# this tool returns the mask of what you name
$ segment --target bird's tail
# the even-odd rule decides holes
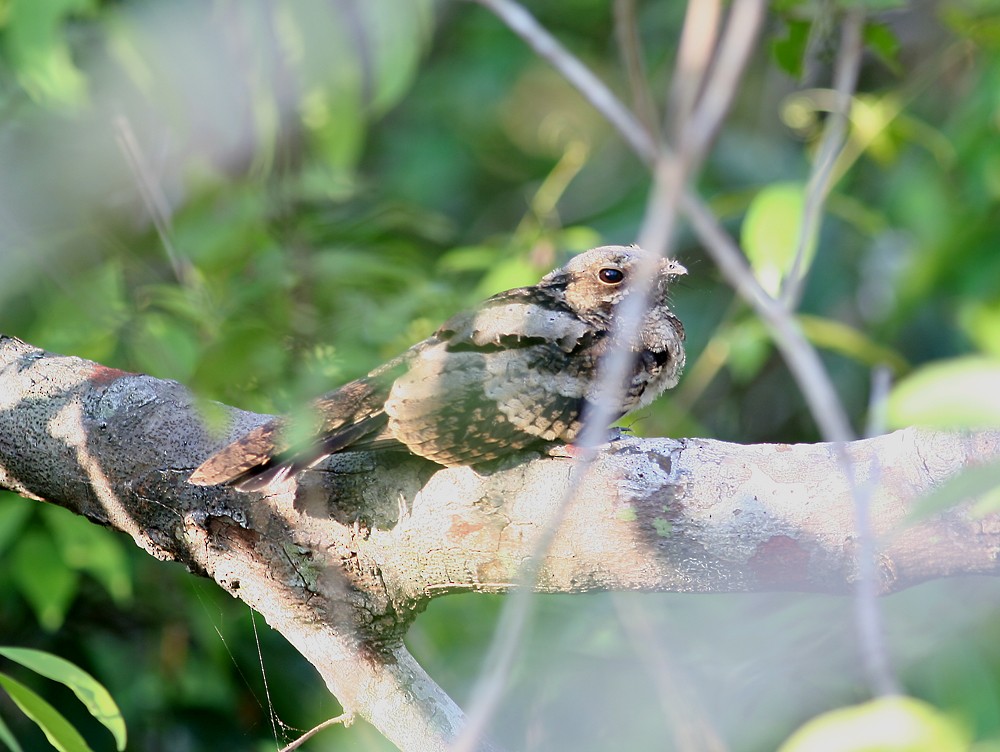
[[[276,467],[283,448],[279,443],[285,428],[285,420],[274,419],[249,432],[238,440],[226,446],[203,462],[189,478],[189,482],[195,485],[205,486],[223,484],[235,486],[244,490],[257,490],[279,479],[272,472]],[[263,475],[268,475],[267,480],[263,484],[252,489],[242,484],[255,481]]]
[[[289,428],[287,419],[277,418],[256,428],[235,442],[228,445],[202,463],[189,478],[190,483],[203,486],[225,484],[242,491],[262,491],[315,465],[328,456],[353,446],[383,428],[387,421],[385,414],[380,412],[315,438],[303,445],[289,446],[286,434]]]
[[[224,484],[245,491],[260,491],[313,466],[329,455],[359,445],[363,448],[386,426],[387,418],[383,406],[392,382],[405,367],[404,359],[397,358],[366,377],[349,383],[315,400],[307,411],[297,418],[273,418],[217,452],[202,463],[188,479],[191,484],[204,486]]]

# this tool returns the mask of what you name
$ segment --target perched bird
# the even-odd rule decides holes
[[[581,431],[584,412],[597,395],[601,359],[611,348],[614,312],[631,291],[641,259],[650,255],[639,247],[605,246],[584,252],[542,278],[539,284],[498,293],[473,310],[456,315],[431,336],[367,375],[315,400],[309,413],[316,421],[310,429],[314,437],[307,445],[291,446],[288,418],[272,419],[210,457],[189,478],[196,485],[230,484],[242,490],[258,490],[312,466],[330,454],[348,450],[404,450],[446,466],[479,464],[519,450],[555,442],[572,443]],[[619,417],[646,405],[676,383],[685,361],[683,325],[668,307],[668,287],[673,278],[687,272],[677,261],[659,259],[649,304],[634,338],[631,378],[616,412]],[[293,433],[303,435],[300,425]]]

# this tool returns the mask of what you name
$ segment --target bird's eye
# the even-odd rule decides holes
[[[601,282],[610,285],[616,285],[620,283],[624,280],[624,274],[620,269],[614,268],[602,268],[598,273],[598,277]]]

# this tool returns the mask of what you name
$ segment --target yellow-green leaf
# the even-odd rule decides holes
[[[805,185],[798,182],[783,182],[770,185],[758,192],[749,206],[741,228],[741,243],[757,279],[770,294],[777,295],[794,262],[800,237],[805,201]],[[815,238],[809,238],[801,264],[800,273],[809,268],[815,252]]]
[[[56,709],[32,690],[8,676],[0,673],[0,685],[9,695],[14,702],[45,734],[49,742],[60,752],[93,752],[80,734]]]
[[[861,331],[841,322],[817,316],[803,314],[797,317],[804,334],[811,342],[819,347],[840,353],[868,366],[886,365],[897,375],[907,372],[909,365],[899,353],[872,340]]]
[[[61,683],[71,689],[92,715],[111,732],[115,739],[117,750],[124,750],[127,740],[125,723],[120,711],[107,689],[89,674],[74,664],[62,658],[43,651],[12,647],[0,647],[0,654],[47,678]]]
[[[973,514],[983,515],[995,512],[1000,501],[1000,462],[991,462],[980,465],[974,465],[966,468],[948,478],[930,493],[918,500],[909,516],[911,520],[918,520],[971,499],[977,499],[973,509]]]
[[[967,752],[970,740],[965,729],[953,720],[925,702],[910,697],[888,697],[874,700],[860,705],[834,710],[813,718],[791,736],[780,748],[779,752]]]
[[[968,356],[935,363],[919,369],[898,384],[889,397],[887,408],[887,420],[892,427],[919,425],[948,429],[969,428],[1000,428],[1000,357]]]

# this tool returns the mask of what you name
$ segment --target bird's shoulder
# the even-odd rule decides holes
[[[433,335],[451,351],[466,349],[485,350],[528,347],[534,345],[554,345],[565,352],[572,352],[594,335],[593,326],[579,317],[567,304],[559,289],[536,287],[525,287],[509,290],[491,297],[475,308],[454,315]]]

